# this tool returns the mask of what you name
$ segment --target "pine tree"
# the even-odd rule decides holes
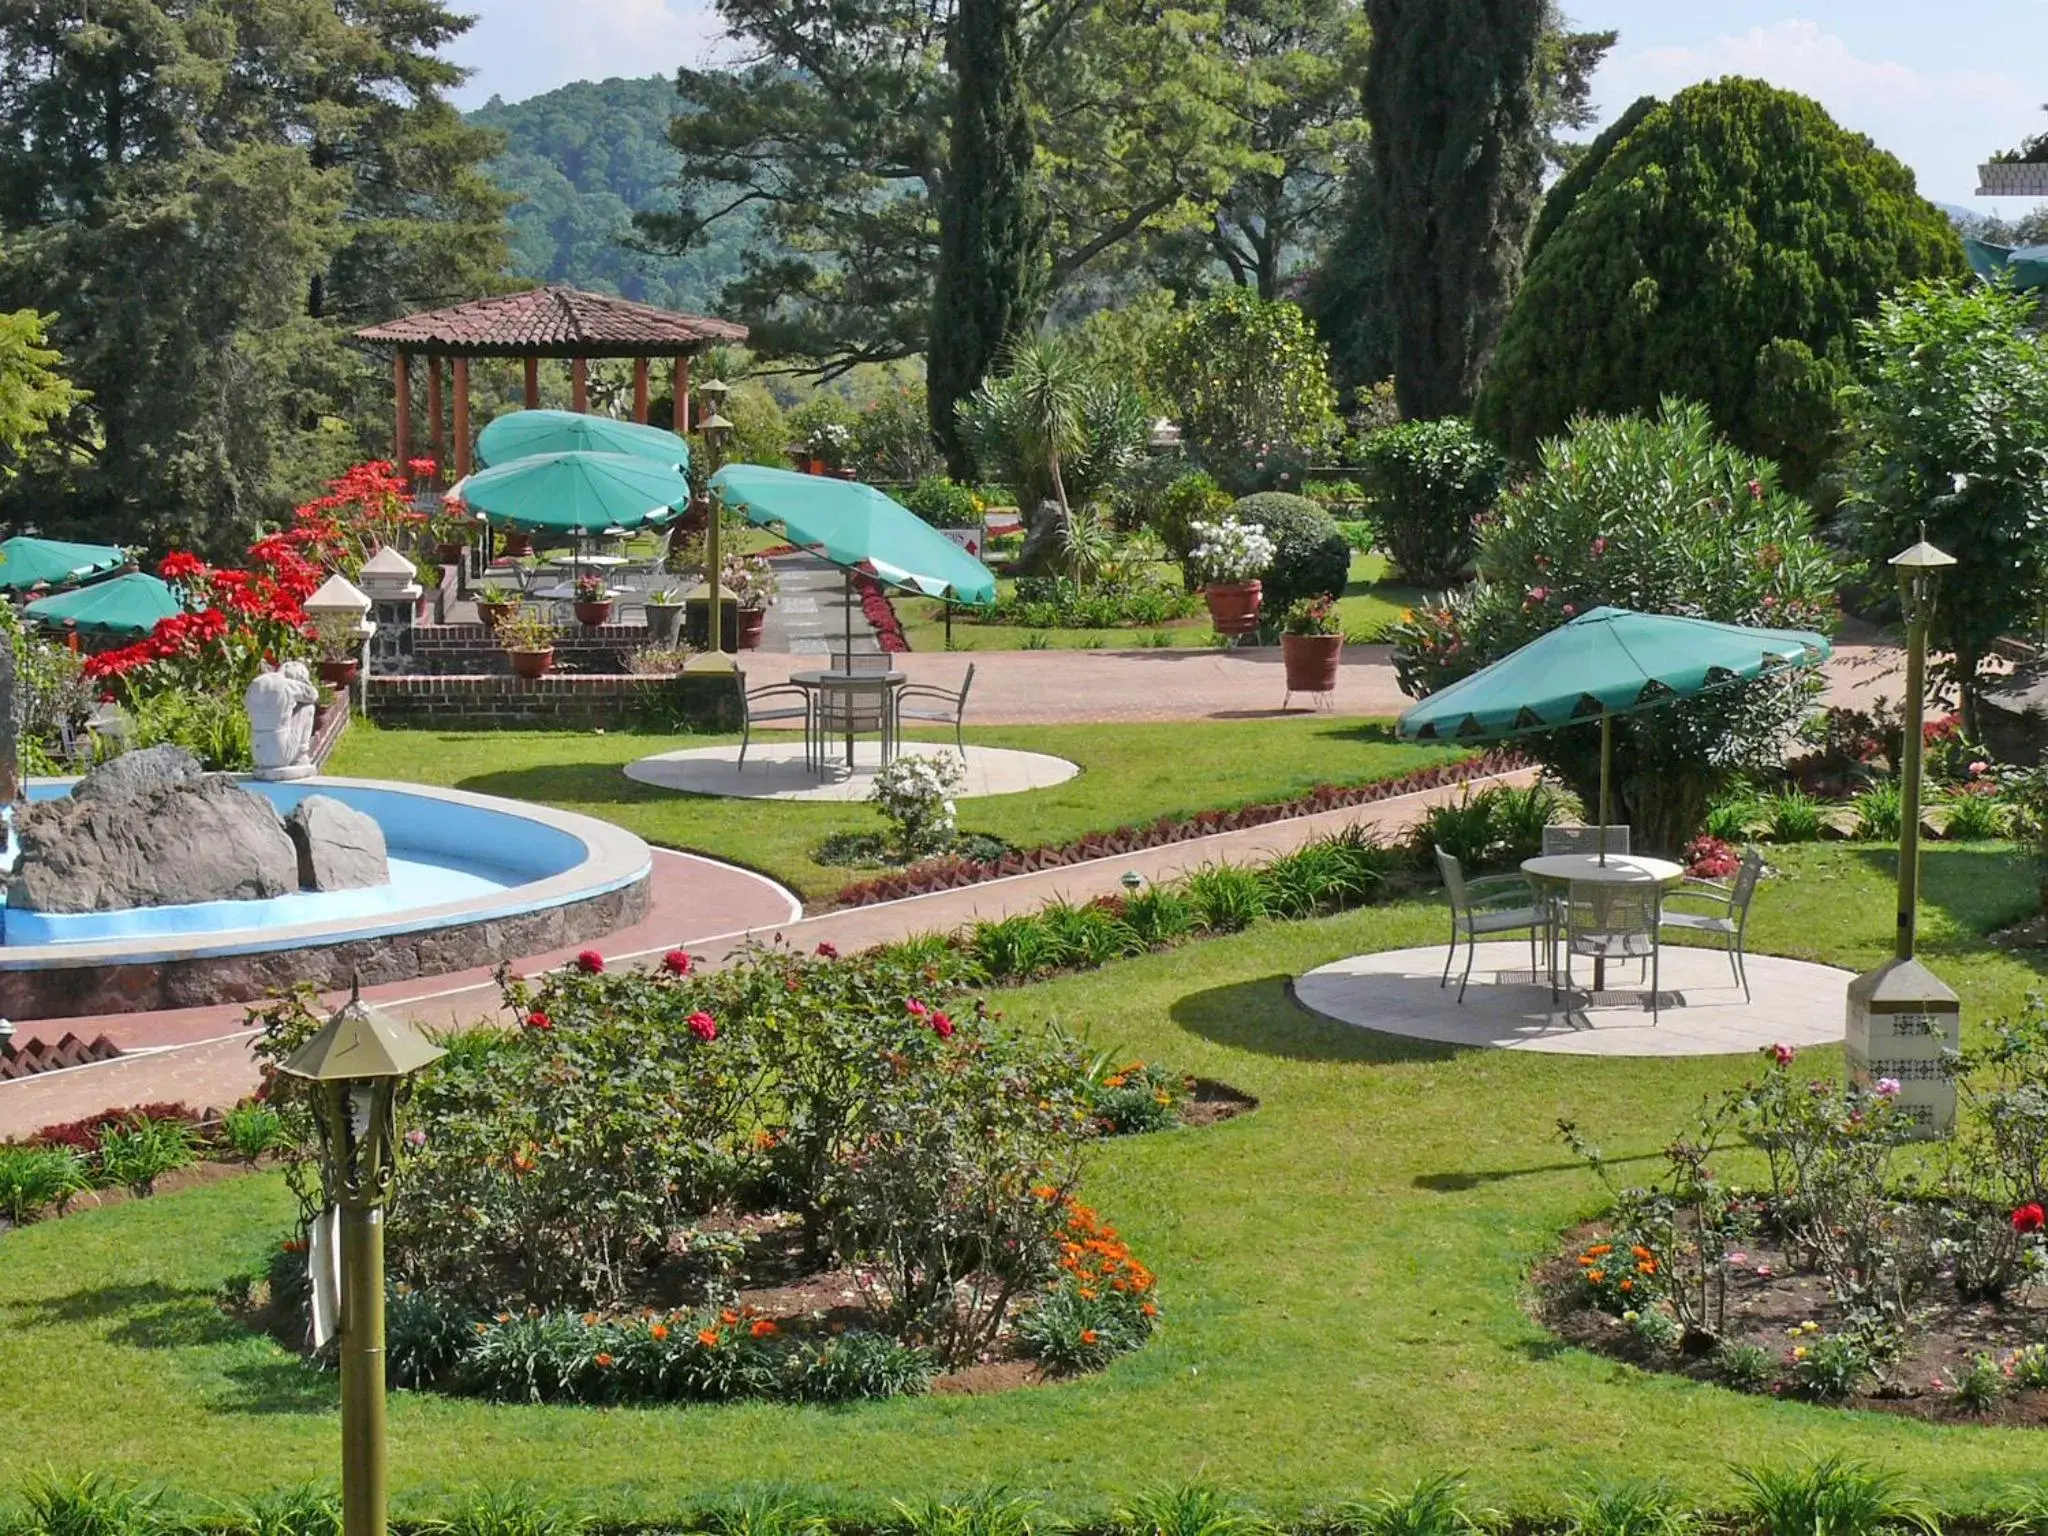
[[[1032,179],[1034,138],[1023,92],[1019,0],[961,0],[948,47],[957,95],[952,119],[950,161],[941,209],[927,373],[930,420],[956,480],[970,478],[973,464],[955,419],[956,404],[971,394],[1008,346],[1032,328],[1043,289],[1043,230]]]
[[[1522,245],[1540,186],[1545,134],[1539,87],[1539,52],[1549,14],[1545,0],[1366,0],[1372,38],[1363,93],[1372,135],[1373,198],[1383,233],[1382,251],[1391,306],[1397,399],[1404,415],[1416,420],[1461,413],[1469,407],[1519,275]]]

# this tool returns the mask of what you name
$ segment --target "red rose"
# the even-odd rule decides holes
[[[662,969],[669,974],[677,976],[688,976],[692,968],[692,958],[685,950],[677,949],[665,953],[662,962]]]
[[[536,1030],[544,1031],[552,1029],[552,1021],[549,1015],[541,1010],[536,1009],[529,1012],[526,1019],[526,1027]]]
[[[688,1028],[695,1037],[704,1042],[709,1042],[715,1039],[717,1034],[717,1026],[713,1017],[707,1012],[700,1010],[691,1014],[686,1021]]]
[[[1781,1043],[1768,1047],[1768,1052],[1778,1067],[1789,1067],[1793,1061],[1795,1056],[1794,1049],[1789,1045]]]
[[[818,957],[829,960],[839,958],[839,952],[834,944],[828,941],[821,941],[816,947],[815,953]]]
[[[930,1010],[920,1001],[914,998],[906,1001],[906,1011],[915,1018],[924,1018]]]
[[[2030,1202],[2015,1209],[2011,1216],[2011,1224],[2016,1233],[2029,1234],[2041,1231],[2048,1222],[2048,1214],[2040,1202]]]
[[[942,1039],[950,1038],[955,1033],[955,1026],[946,1013],[934,1011],[929,1015],[929,1023],[935,1034]]]
[[[586,974],[597,974],[605,971],[605,961],[600,952],[593,949],[583,951],[577,955],[575,962],[578,969]]]

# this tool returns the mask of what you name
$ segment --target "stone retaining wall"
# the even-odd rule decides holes
[[[738,728],[736,687],[729,676],[640,677],[618,673],[553,674],[532,680],[494,674],[371,676],[367,681],[367,713],[381,725],[457,729],[530,729],[534,728],[619,729],[647,722],[706,730]]]
[[[256,1001],[305,980],[324,990],[428,977],[499,964],[501,960],[546,953],[599,939],[639,922],[649,910],[651,879],[645,875],[630,886],[543,910],[360,941],[148,964],[95,964],[0,972],[0,1016],[39,1020],[193,1007],[219,1003]]]

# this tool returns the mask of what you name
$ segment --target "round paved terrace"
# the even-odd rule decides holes
[[[852,769],[847,768],[840,742],[831,743],[823,775],[807,767],[801,742],[772,739],[751,744],[743,768],[738,764],[739,747],[730,745],[675,751],[641,759],[625,766],[625,776],[637,782],[688,793],[737,798],[840,802],[868,800],[879,765],[879,741],[856,740]],[[968,799],[1005,795],[1056,786],[1080,772],[1076,764],[1056,756],[1011,749],[970,746],[966,747],[964,781],[955,798]],[[955,757],[955,749],[947,744],[908,742],[898,754]]]
[[[1352,956],[1306,973],[1292,984],[1297,1001],[1314,1013],[1380,1033],[1456,1046],[1614,1057],[1670,1057],[1751,1053],[1778,1043],[1799,1046],[1838,1044],[1843,1039],[1848,971],[1761,954],[1746,958],[1753,1000],[1746,1002],[1722,951],[1666,945],[1661,954],[1661,1015],[1653,1021],[1646,987],[1633,963],[1610,967],[1608,989],[1587,1005],[1584,993],[1554,1002],[1547,981],[1532,980],[1526,942],[1480,944],[1462,1006],[1456,999],[1463,947],[1446,986],[1440,986],[1446,954],[1441,945]]]

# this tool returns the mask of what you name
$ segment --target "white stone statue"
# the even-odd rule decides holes
[[[292,780],[311,776],[316,772],[310,754],[318,692],[304,663],[289,661],[276,669],[264,669],[245,690],[244,705],[250,721],[256,778],[263,780]]]

